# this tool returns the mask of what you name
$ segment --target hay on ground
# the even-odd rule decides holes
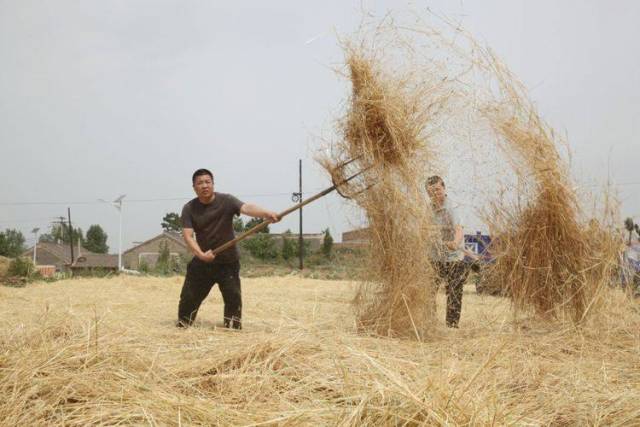
[[[508,299],[478,296],[467,287],[460,331],[442,331],[426,343],[358,335],[351,306],[355,285],[351,282],[309,280],[293,276],[243,280],[245,330],[236,332],[220,329],[223,307],[219,292],[215,288],[201,308],[196,327],[182,331],[174,325],[182,278],[119,277],[108,279],[78,279],[28,285],[25,289],[0,287],[0,425],[84,426],[89,425],[332,425],[530,425],[628,425],[640,418],[640,375],[637,345],[640,340],[640,310],[620,291],[606,290],[607,303],[599,324],[579,331],[537,321],[514,324]]]

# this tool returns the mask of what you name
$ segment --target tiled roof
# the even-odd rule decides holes
[[[176,232],[164,231],[162,233],[134,246],[123,253],[123,255],[128,253],[140,247],[148,244],[154,241],[163,237],[167,237],[173,240],[177,243],[182,246],[186,249],[187,248],[186,244],[183,239],[181,233]]]
[[[118,268],[118,255],[106,254],[82,253],[80,257],[75,260],[71,268]]]
[[[49,253],[59,259],[65,263],[70,263],[71,259],[71,250],[69,244],[60,244],[48,242],[39,242],[37,245],[37,251],[45,251]],[[21,254],[24,256],[32,256],[33,252],[33,246]],[[92,254],[96,254],[83,248],[81,250],[81,255]],[[74,257],[78,257],[77,247],[74,247]]]

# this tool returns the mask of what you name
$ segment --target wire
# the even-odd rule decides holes
[[[29,202],[0,202],[0,206],[47,206],[70,205],[94,205],[103,204],[106,202],[95,200],[97,201],[51,201]],[[180,201],[189,200],[193,197],[174,197],[172,198],[162,198],[140,199],[124,199],[122,204],[137,203],[142,203],[164,201]],[[275,197],[290,196],[293,192],[283,192],[281,193],[246,194],[237,194],[236,196],[241,198],[250,197]],[[304,195],[315,194],[311,192],[305,192]],[[316,191],[320,191],[323,189],[319,189]]]

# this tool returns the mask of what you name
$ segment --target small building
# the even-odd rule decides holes
[[[302,236],[305,243],[305,247],[308,247],[309,250],[313,252],[319,250],[322,245],[324,237],[324,233],[303,233]],[[275,242],[276,247],[281,248],[283,239],[293,240],[293,241],[297,242],[299,238],[299,233],[268,233]],[[247,238],[250,239],[256,235],[252,235]]]
[[[90,275],[114,273],[118,272],[118,255],[108,254],[82,253],[70,267],[74,276],[79,275]]]
[[[368,247],[369,243],[369,227],[364,228],[356,229],[345,232],[342,233],[341,242],[334,244],[334,247],[339,248],[346,248],[351,249],[364,248]]]
[[[71,263],[71,250],[69,244],[63,244],[48,242],[38,242],[36,248],[36,258],[35,262],[36,266],[55,266],[55,271],[59,272],[67,270]],[[94,253],[83,248],[80,249],[80,252],[74,247],[74,258],[79,256],[91,254],[93,255]],[[23,257],[33,258],[34,247],[33,246],[22,253]]]
[[[154,268],[159,257],[161,249],[166,245],[172,257],[191,257],[191,253],[180,233],[165,231],[160,234],[131,248],[123,253],[123,265],[128,269],[139,270],[141,263],[150,268]]]

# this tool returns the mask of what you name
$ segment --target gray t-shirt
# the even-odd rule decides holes
[[[442,243],[449,242],[454,240],[455,236],[455,229],[457,225],[461,225],[458,215],[457,210],[447,198],[441,208],[434,208],[434,216],[435,222],[439,229],[441,239],[432,251],[432,258],[437,261],[446,262],[461,261],[464,257],[462,247],[463,243],[455,250],[451,250]]]
[[[235,238],[233,227],[233,217],[239,214],[243,203],[232,195],[216,192],[214,200],[208,204],[203,204],[197,197],[183,206],[181,218],[183,228],[191,228],[195,231],[197,243],[203,251],[214,249]],[[235,262],[239,260],[239,253],[235,245],[217,255],[214,260],[213,264],[226,264]]]

